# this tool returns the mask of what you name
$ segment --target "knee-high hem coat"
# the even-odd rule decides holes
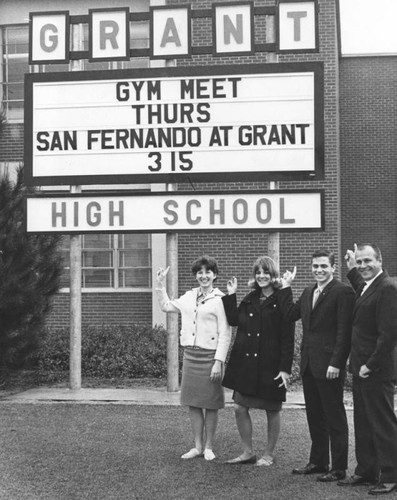
[[[294,349],[294,324],[285,320],[280,309],[277,298],[278,292],[276,291],[264,301],[260,301],[260,291],[254,290],[245,297],[237,308],[236,293],[222,297],[228,322],[232,326],[237,326],[236,338],[230,354],[222,384],[226,387],[247,395],[258,397],[266,400],[285,401],[286,392],[284,387],[279,388],[282,379],[274,380],[280,371],[291,373]]]

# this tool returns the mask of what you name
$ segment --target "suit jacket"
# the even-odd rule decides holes
[[[354,302],[354,293],[351,287],[337,280],[333,279],[323,290],[316,303],[314,309],[312,306],[313,294],[317,285],[307,287],[296,303],[294,303],[291,288],[280,289],[279,300],[280,306],[287,320],[296,321],[302,319],[303,333],[301,347],[301,360],[300,367],[302,375],[309,364],[314,378],[326,378],[327,366],[332,366],[344,371],[350,350],[352,317]]]
[[[396,380],[396,354],[395,350],[397,342],[397,285],[384,270],[366,290],[363,295],[357,297],[353,314],[352,345],[349,368],[353,375],[358,376],[360,368],[364,364],[373,372],[369,375],[379,380]],[[353,268],[347,276],[355,289],[359,288],[363,280],[357,269]]]

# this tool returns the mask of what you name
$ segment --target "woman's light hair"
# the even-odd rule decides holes
[[[270,274],[272,285],[275,289],[281,288],[282,284],[279,278],[279,271],[277,266],[273,259],[268,256],[260,256],[254,263],[252,269],[252,276],[247,285],[251,288],[259,290],[260,288],[256,281],[255,276],[257,272],[262,268],[264,272],[268,272]]]

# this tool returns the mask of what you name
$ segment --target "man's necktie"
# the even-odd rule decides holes
[[[358,298],[363,294],[366,289],[368,285],[368,283],[366,282],[363,283],[362,282],[358,288],[357,287],[356,294],[356,298]]]
[[[365,282],[360,295],[363,295],[367,289],[368,287],[368,282]]]
[[[320,288],[317,287],[314,292],[313,297],[312,307],[313,309],[319,297],[321,292]]]

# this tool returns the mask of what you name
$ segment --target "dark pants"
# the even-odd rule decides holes
[[[397,420],[394,410],[394,381],[377,381],[370,376],[367,378],[353,377],[353,393],[355,441],[357,465],[355,473],[366,478],[388,483],[397,483]]]
[[[328,466],[329,462],[329,452],[331,448],[331,455],[332,469],[346,470],[348,461],[348,427],[346,414],[343,401],[343,393],[344,375],[332,380],[324,379],[314,378],[309,366],[302,377],[307,419],[312,443],[309,462],[321,466]]]

